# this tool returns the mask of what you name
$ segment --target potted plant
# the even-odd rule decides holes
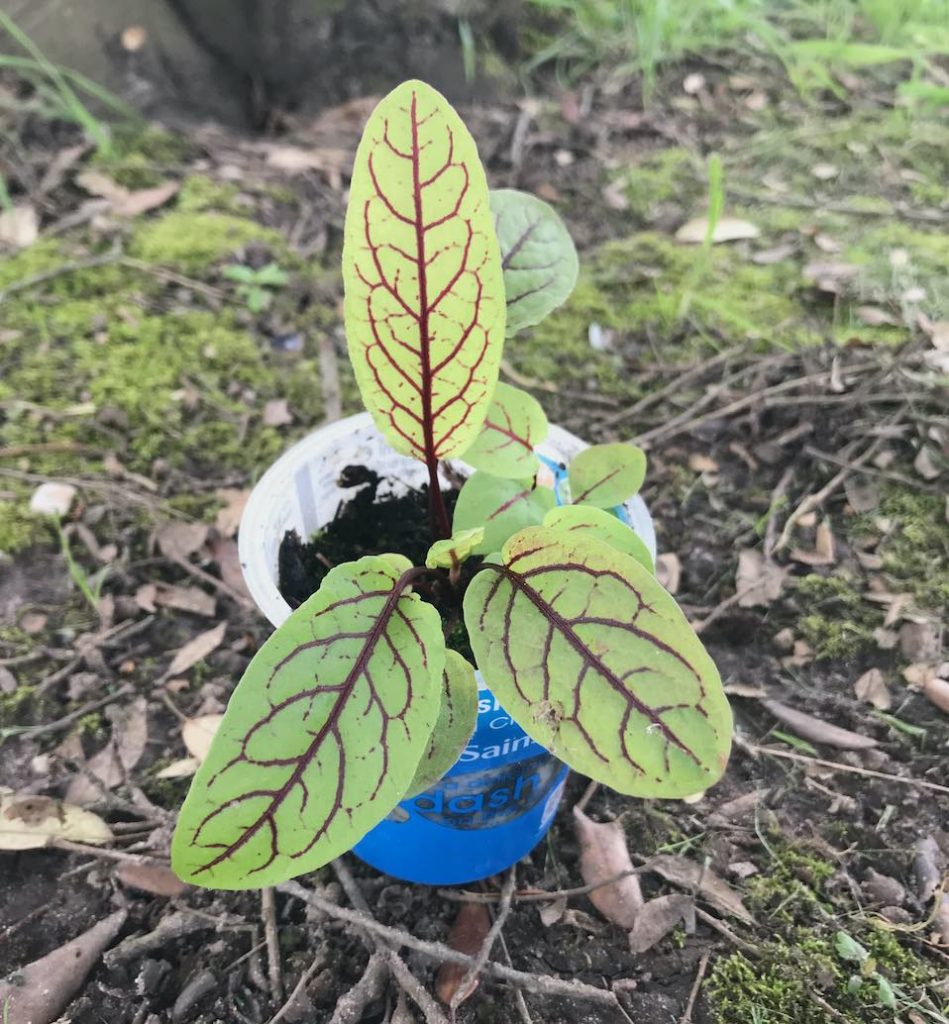
[[[330,568],[317,591],[287,617],[254,657],[238,686],[181,812],[172,847],[172,866],[183,880],[226,890],[271,885],[319,867],[357,844],[385,819],[395,829],[407,797],[444,803],[445,793],[430,789],[467,750],[480,703],[475,664],[490,688],[489,707],[498,709],[540,752],[631,796],[680,797],[704,791],[721,776],[730,750],[731,716],[716,668],[677,605],[654,577],[650,547],[622,520],[645,475],[645,455],[632,445],[613,444],[553,452],[553,470],[536,453],[547,424],[534,398],[497,381],[504,337],[541,319],[570,293],[576,273],[575,255],[555,214],[537,200],[508,191],[490,195],[474,142],[450,104],[423,82],[406,82],[383,99],[368,121],[355,161],[343,250],[347,342],[355,375],[375,429],[349,421],[346,431],[371,454],[382,435],[399,458],[414,460],[425,483],[431,543],[423,564],[414,565],[401,551],[369,555]],[[473,468],[458,494],[452,517],[443,487],[449,459]],[[310,489],[303,501],[316,504],[325,481],[312,475],[285,484]],[[541,812],[544,829],[556,804],[557,768]],[[514,800],[515,780],[492,795],[496,803]],[[295,495],[283,492],[270,500],[290,505]]]

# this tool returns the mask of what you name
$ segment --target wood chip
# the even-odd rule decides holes
[[[760,702],[772,715],[802,738],[817,743],[822,743],[846,750],[860,750],[873,748],[878,745],[875,739],[832,725],[803,712],[799,711],[773,699],[767,699]]]

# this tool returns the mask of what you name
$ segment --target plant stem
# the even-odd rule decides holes
[[[429,476],[429,506],[432,530],[435,539],[448,539],[451,535],[451,527],[450,522],[438,479],[438,460],[433,458],[427,461],[427,465]]]

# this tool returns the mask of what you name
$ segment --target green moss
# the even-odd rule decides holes
[[[770,845],[776,856],[771,862],[767,871],[749,878],[746,883],[746,896],[749,907],[760,919],[792,925],[812,919],[816,905],[823,901],[822,887],[836,871],[833,865],[799,847],[788,846],[776,839]]]
[[[0,500],[0,555],[9,555],[32,546],[49,536],[48,527],[40,518],[29,512],[28,499],[25,494],[19,498]]]
[[[703,176],[696,168],[697,158],[693,153],[683,147],[669,147],[648,155],[629,170],[626,196],[633,211],[647,221],[653,218],[661,204],[674,203],[690,208],[706,190]]]
[[[882,624],[883,614],[864,600],[851,583],[841,575],[825,576],[814,573],[799,580],[797,588],[800,606],[810,610],[797,621],[797,630],[814,651],[816,657],[850,660],[862,652],[874,648],[873,630]]]
[[[212,210],[228,213],[241,213],[241,205],[238,201],[239,191],[233,184],[219,182],[202,175],[193,175],[185,179],[177,196],[176,207],[179,212],[196,213]]]
[[[248,219],[224,213],[175,210],[157,220],[146,222],[137,230],[130,247],[131,255],[147,262],[173,267],[187,273],[199,273],[210,265],[231,256],[241,247],[253,243],[280,247],[282,240],[278,232],[261,226]]]
[[[12,693],[6,694],[0,693],[0,728],[7,728],[25,725],[27,717],[25,710],[32,701],[35,687],[21,684]]]
[[[93,158],[93,163],[99,166],[119,184],[132,190],[153,187],[168,179],[192,155],[194,148],[184,136],[175,134],[153,125],[130,125],[117,127],[114,132],[112,151],[106,155],[99,154]]]
[[[945,502],[943,496],[889,486],[882,494],[879,514],[892,520],[893,528],[878,549],[884,560],[884,569],[904,588],[912,592],[920,608],[938,612],[949,608],[949,525],[945,517]]]

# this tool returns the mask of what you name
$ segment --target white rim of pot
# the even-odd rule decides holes
[[[381,443],[381,438],[368,411],[334,422],[318,429],[297,442],[271,465],[252,490],[241,519],[238,540],[240,564],[249,593],[260,610],[276,628],[290,615],[292,610],[279,591],[277,556],[284,532],[290,525],[285,515],[281,526],[278,504],[282,502],[300,502],[308,488],[301,487],[300,474],[332,454],[335,461],[347,464],[361,459],[355,452],[352,460],[341,455],[348,448],[355,448],[361,443]],[[538,453],[558,461],[571,459],[589,444],[553,423],[544,442],[536,448]],[[656,542],[653,520],[642,498],[638,495],[624,505],[630,524],[655,558]],[[450,463],[463,471],[472,470],[462,460],[454,459]],[[393,458],[404,459],[407,466],[421,467],[415,460],[393,454]],[[322,524],[315,521],[309,528],[306,539]],[[301,510],[296,507],[297,519],[301,518]]]

